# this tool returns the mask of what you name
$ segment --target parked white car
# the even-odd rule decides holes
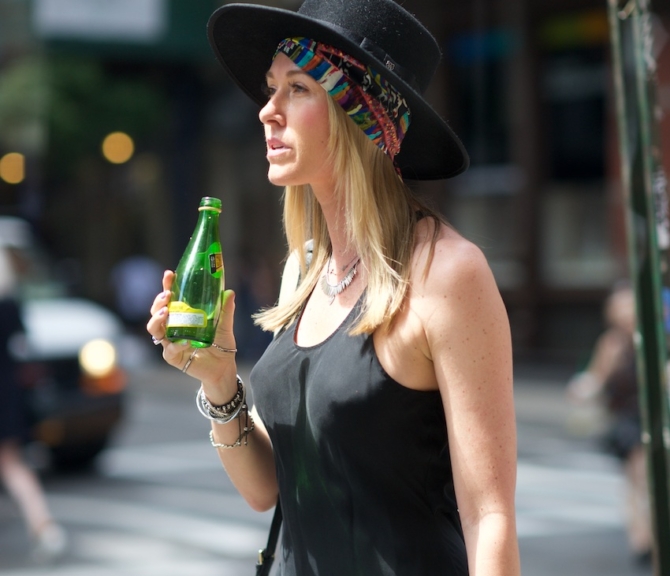
[[[16,217],[0,216],[0,248],[9,248],[27,266],[21,282],[20,299],[25,334],[16,336],[11,343],[11,352],[21,363],[21,377],[26,389],[26,397],[33,438],[48,448],[54,468],[82,467],[90,463],[107,444],[110,436],[122,418],[124,389],[126,381],[125,371],[118,365],[116,350],[124,335],[124,325],[113,312],[92,301],[68,296],[62,282],[55,280],[49,263],[44,257],[27,222]]]

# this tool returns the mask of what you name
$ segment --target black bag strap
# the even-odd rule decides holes
[[[267,543],[265,549],[259,550],[259,556],[256,568],[256,576],[269,576],[275,553],[282,521],[282,512],[280,503],[278,499],[275,509],[271,525]],[[282,289],[280,292],[280,302],[287,296],[286,286],[292,292],[300,281],[300,269],[295,267],[298,263],[289,259],[282,275]],[[308,240],[305,245],[305,255],[307,268],[311,264],[313,249],[313,240]]]
[[[259,556],[256,568],[256,576],[269,576],[271,568],[273,563],[282,521],[282,512],[279,500],[276,506],[271,525],[267,543],[265,549],[259,550]]]

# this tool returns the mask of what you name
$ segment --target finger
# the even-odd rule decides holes
[[[175,274],[174,272],[170,270],[169,270],[164,271],[162,282],[164,291],[165,290],[170,290],[174,279]]]
[[[151,315],[156,315],[161,309],[166,308],[170,300],[171,294],[169,290],[164,290],[156,296],[150,310]]]
[[[174,278],[174,274],[171,270],[166,270],[163,275],[162,282],[163,289],[155,298],[150,309],[150,312],[152,316],[156,314],[162,308],[168,304],[170,299],[171,294],[170,289]]]
[[[167,318],[167,306],[164,305],[158,309],[155,313],[153,313],[147,324],[146,328],[150,335],[159,340],[163,339],[165,335],[165,322]]]
[[[215,339],[216,343],[227,348],[235,348],[235,338],[233,329],[235,305],[235,294],[233,290],[225,290],[223,294],[223,298],[221,315],[217,327]]]
[[[169,364],[180,369],[182,369],[191,354],[192,354],[199,349],[191,347],[189,344],[173,343],[166,339],[165,339],[160,343],[163,347],[163,359]]]

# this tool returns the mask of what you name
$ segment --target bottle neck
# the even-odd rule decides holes
[[[202,210],[201,207],[193,238],[202,238],[200,239],[208,238],[212,239],[214,236],[218,236],[219,216],[220,212],[214,208],[214,210],[208,209]],[[200,242],[202,240],[196,240],[196,242]]]

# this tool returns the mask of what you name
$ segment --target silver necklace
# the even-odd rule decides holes
[[[320,284],[324,294],[330,298],[329,304],[332,304],[336,296],[342,293],[352,282],[357,272],[357,266],[360,261],[360,257],[356,257],[348,272],[341,281],[334,285],[329,283],[327,278],[330,268],[332,258],[332,254],[329,259],[327,268],[321,279],[321,283]]]

